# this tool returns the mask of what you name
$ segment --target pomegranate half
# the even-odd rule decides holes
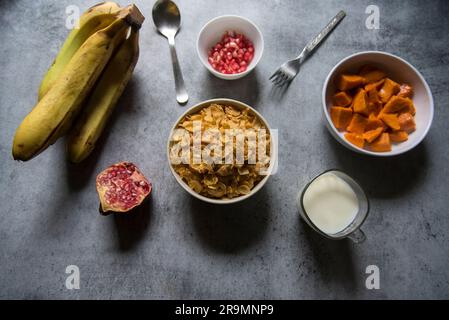
[[[100,201],[100,211],[103,213],[111,212],[122,213],[128,212],[140,205],[147,197],[151,192],[152,188],[151,184],[134,164],[127,162],[121,162],[111,166],[99,174],[96,179],[96,186]]]

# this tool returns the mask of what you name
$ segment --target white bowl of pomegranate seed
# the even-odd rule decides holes
[[[264,42],[262,34],[258,27],[251,21],[241,16],[229,15],[217,17],[209,21],[200,31],[197,41],[197,51],[200,59],[204,65],[211,73],[219,78],[227,80],[235,80],[243,77],[250,73],[256,67],[262,56],[264,48]]]

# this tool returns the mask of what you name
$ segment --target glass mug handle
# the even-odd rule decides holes
[[[364,233],[361,229],[358,229],[356,230],[347,236],[350,239],[355,243],[361,243],[365,241],[366,239],[366,237]]]

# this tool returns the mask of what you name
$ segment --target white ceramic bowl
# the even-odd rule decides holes
[[[389,53],[374,51],[367,51],[354,54],[340,61],[331,71],[327,77],[324,84],[322,94],[322,102],[327,126],[330,132],[341,144],[350,149],[360,153],[381,157],[386,157],[401,154],[412,149],[422,141],[430,129],[433,120],[434,110],[434,104],[432,94],[428,85],[422,75],[409,63],[403,59]],[[344,137],[344,133],[335,128],[330,116],[330,109],[332,106],[332,96],[336,93],[335,78],[343,72],[356,73],[361,66],[366,64],[375,66],[386,72],[388,77],[397,82],[410,84],[414,90],[414,94],[412,98],[417,110],[415,115],[416,127],[416,131],[410,134],[407,141],[397,144],[393,144],[391,152],[375,152],[360,148],[348,142]]]
[[[230,204],[242,201],[249,198],[258,192],[265,184],[268,180],[273,170],[276,163],[277,147],[274,141],[268,122],[255,109],[244,103],[230,99],[221,98],[217,99],[213,99],[202,102],[192,107],[182,114],[176,122],[170,132],[167,144],[167,158],[170,169],[177,182],[191,195],[205,202],[216,204]],[[175,129],[185,116],[195,113],[213,103],[225,105],[231,105],[239,109],[249,108],[262,122],[270,133],[271,141],[271,164],[268,170],[268,174],[253,188],[249,194],[230,199],[214,199],[203,196],[197,193],[188,186],[174,170],[171,164],[170,157],[171,138]]]
[[[197,52],[200,59],[203,64],[211,73],[219,78],[227,80],[235,80],[243,77],[250,73],[255,68],[262,56],[264,48],[264,42],[262,34],[258,27],[254,23],[247,19],[240,16],[230,15],[225,15],[214,18],[204,25],[198,36],[197,43]],[[208,61],[208,52],[215,44],[219,42],[226,31],[233,31],[245,35],[249,40],[253,42],[254,48],[254,57],[245,72],[234,74],[224,74],[217,71],[212,67]]]

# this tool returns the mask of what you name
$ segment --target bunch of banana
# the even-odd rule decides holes
[[[61,60],[51,73],[44,81],[47,92],[41,98],[37,104],[22,122],[15,134],[12,151],[14,159],[26,161],[40,153],[59,138],[67,133],[81,109],[89,94],[93,98],[88,101],[90,112],[84,115],[87,122],[92,123],[95,128],[88,131],[95,136],[100,136],[95,131],[101,132],[105,122],[102,127],[90,119],[90,117],[98,117],[99,112],[92,112],[97,108],[102,109],[106,103],[111,105],[107,108],[112,108],[118,97],[99,99],[102,93],[111,95],[113,88],[122,91],[124,90],[110,79],[110,87],[105,82],[107,70],[103,74],[104,68],[108,69],[119,62],[108,64],[119,59],[115,52],[121,52],[130,39],[138,39],[135,31],[131,32],[131,37],[126,41],[130,28],[138,30],[145,19],[135,5],[131,5],[116,12],[111,23],[104,28],[95,32],[83,42],[66,64]],[[129,78],[126,72],[115,75],[115,79],[121,79],[125,85]],[[78,125],[76,127],[84,132],[82,126]],[[107,117],[110,112],[106,112],[102,116]],[[98,86],[94,87],[101,76]],[[116,68],[117,72],[124,70]],[[110,75],[115,72],[109,71]],[[104,6],[104,4],[93,8]]]
[[[80,116],[77,120],[69,135],[67,146],[68,157],[71,162],[78,163],[88,157],[94,148],[97,141],[100,136],[113,109],[124,90],[131,77],[139,56],[139,31],[132,28],[130,36],[120,47],[117,52],[106,67]]]
[[[116,18],[117,12],[121,9],[115,2],[106,2],[95,5],[82,14],[79,20],[79,28],[71,31],[55,59],[42,81],[39,89],[38,98],[39,100],[47,93],[49,89],[60,75],[65,67],[82,44],[93,34],[111,24]]]

